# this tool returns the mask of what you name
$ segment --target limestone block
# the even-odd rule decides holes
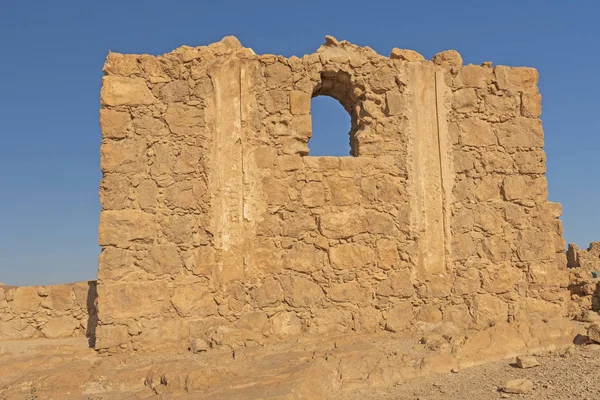
[[[188,210],[195,210],[199,208],[200,202],[207,190],[206,185],[200,181],[195,180],[193,181],[187,181],[177,182],[167,187],[165,191],[165,203],[169,208],[174,209],[178,208]]]
[[[349,282],[344,283],[332,284],[326,291],[328,298],[335,302],[345,302],[357,305],[363,305],[369,302],[371,296],[367,289],[354,280]]]
[[[295,242],[290,250],[284,257],[284,268],[294,270],[299,272],[308,273],[318,271],[322,269],[324,264],[327,253],[315,247],[315,246],[306,244],[302,242]]]
[[[561,305],[534,298],[521,298],[516,301],[514,314],[516,322],[524,322],[540,320],[546,321],[564,315],[564,312]]]
[[[401,94],[395,92],[386,92],[386,109],[385,113],[389,116],[401,115],[406,109],[406,105],[404,100]]]
[[[532,91],[537,92],[536,87],[538,80],[538,74],[537,69],[525,67],[518,67],[496,66],[494,70],[497,84],[499,89],[514,92],[527,92]]]
[[[134,260],[132,251],[117,248],[112,246],[110,247],[104,247],[99,257],[99,279],[117,279],[132,271],[134,267]]]
[[[105,140],[101,146],[101,168],[103,172],[115,172],[131,174],[144,172],[146,168],[146,158],[147,144],[144,139],[125,139],[120,141],[110,140]]]
[[[446,323],[451,323],[459,329],[464,330],[468,329],[470,325],[473,321],[473,319],[466,304],[456,304],[454,305],[446,306],[443,311],[443,321]]]
[[[537,119],[518,117],[496,125],[496,131],[500,145],[508,149],[521,148],[541,148],[544,144],[544,136],[541,121]]]
[[[303,204],[309,207],[322,207],[325,203],[325,198],[324,187],[322,182],[308,182],[301,190],[300,194]]]
[[[256,312],[249,312],[242,315],[238,321],[236,321],[235,326],[236,328],[248,331],[262,333],[266,332],[269,328],[269,324],[267,315],[263,312],[258,311]]]
[[[487,237],[482,243],[483,245],[483,250],[487,258],[494,263],[501,263],[510,260],[514,252],[512,247],[510,243],[503,237],[505,236],[501,234]]]
[[[516,290],[516,287],[524,278],[522,269],[501,264],[488,267],[482,271],[481,276],[482,276],[483,288],[486,292],[496,294],[505,293]]]
[[[148,105],[156,103],[158,101],[150,91],[145,80],[141,78],[131,78],[108,75],[103,77],[102,83],[102,87],[100,96],[102,105],[113,106],[120,106],[124,105],[131,106]]]
[[[514,117],[521,112],[518,108],[519,102],[518,97],[514,96],[503,96],[487,95],[485,98],[486,113],[493,115],[500,118],[500,120],[505,120],[508,118]]]
[[[147,282],[134,282],[107,284],[99,285],[98,290],[99,299],[98,304],[98,312],[101,320],[109,316],[116,320],[127,318],[137,318],[149,315],[159,314],[166,310],[170,307],[167,282],[163,281],[149,281]]]
[[[490,68],[483,66],[479,66],[470,64],[465,66],[464,66],[459,70],[457,75],[454,80],[454,86],[459,87],[464,87],[487,88],[487,86],[491,81],[493,70]]]
[[[377,294],[381,296],[388,296],[404,298],[411,297],[414,293],[414,289],[411,274],[408,269],[403,269],[405,270],[394,271],[390,273],[389,278],[378,283],[377,288]]]
[[[532,261],[553,260],[555,251],[553,243],[549,234],[530,229],[528,230],[520,231],[517,236],[517,241],[516,245],[518,258],[522,261]]]
[[[282,230],[282,235],[285,236],[295,238],[300,238],[308,232],[313,232],[317,230],[317,223],[314,215],[308,212],[303,212],[299,211],[294,213],[285,213],[283,219],[281,226]]]
[[[333,177],[326,179],[326,183],[331,193],[331,198],[329,203],[333,205],[343,206],[356,204],[359,200],[360,197],[357,184],[352,178]]]
[[[103,137],[111,139],[121,139],[127,137],[132,128],[132,122],[130,114],[126,112],[122,112],[108,109],[100,109],[100,124]]]
[[[490,124],[485,121],[473,117],[462,120],[458,127],[460,144],[467,146],[482,147],[497,144],[497,139]]]
[[[374,265],[376,260],[374,251],[369,247],[361,244],[353,243],[347,243],[334,247],[329,250],[329,255],[331,266],[336,269],[347,269],[368,268]]]
[[[56,318],[51,318],[42,328],[42,332],[46,338],[64,338],[73,336],[75,331],[79,325],[79,321],[71,316],[63,316]]]
[[[0,320],[0,340],[28,339],[41,337],[42,336],[41,332],[36,329],[32,326],[27,323],[24,319],[16,318],[6,321]]]
[[[192,214],[188,214],[186,215],[173,215],[168,217],[163,221],[161,223],[162,231],[168,241],[177,244],[190,243],[194,233],[198,231],[198,220],[196,216]]]
[[[254,289],[251,293],[252,298],[256,301],[257,306],[260,308],[277,306],[283,299],[283,290],[281,286],[277,280],[273,278],[268,278],[264,280],[260,287]]]
[[[294,312],[281,312],[276,314],[270,318],[272,329],[275,335],[285,337],[290,337],[300,335],[302,332],[302,325],[300,320]]]
[[[181,103],[170,103],[166,111],[164,118],[171,132],[178,136],[197,136],[199,131],[204,127],[204,114],[202,110],[197,107],[188,105]]]
[[[48,296],[44,297],[41,302],[41,306],[47,309],[55,311],[66,311],[71,309],[74,305],[74,296],[72,287],[68,285],[57,285],[48,287],[49,291]]]
[[[137,135],[147,138],[151,138],[164,137],[170,134],[168,127],[162,119],[156,118],[150,115],[143,115],[141,116],[137,116],[132,120],[133,129]]]
[[[165,103],[180,102],[184,101],[190,93],[190,88],[187,81],[183,80],[178,80],[165,84],[160,90],[160,97]]]
[[[434,55],[432,60],[435,64],[440,66],[446,69],[459,69],[462,65],[463,61],[461,55],[455,50],[447,50]]]
[[[357,235],[366,231],[368,226],[365,214],[353,210],[334,213],[327,213],[322,215],[319,219],[319,231],[326,237],[334,239],[348,238]]]
[[[101,181],[99,194],[102,207],[103,210],[118,210],[130,207],[133,186],[129,178],[124,175],[116,173],[105,173]]]
[[[402,61],[413,62],[423,61],[425,60],[423,56],[417,52],[413,50],[405,49],[393,48],[389,58],[393,59],[397,59]]]
[[[104,65],[103,70],[107,75],[111,75],[130,76],[136,74],[138,74],[142,72],[139,66],[138,59],[138,55],[128,54],[124,54],[109,52]]]
[[[544,202],[547,198],[547,181],[545,177],[539,177],[537,178],[521,175],[508,176],[504,181],[503,190],[505,199],[509,201],[520,200],[532,200],[536,202]]]
[[[373,72],[369,81],[372,90],[376,93],[382,93],[388,90],[392,89],[396,87],[396,78],[397,72],[388,66],[384,66]]]
[[[106,349],[116,347],[126,343],[129,341],[129,337],[126,325],[98,325],[96,328],[96,337],[95,348],[98,350],[102,349]]]
[[[34,286],[29,286],[25,287],[17,287],[14,291],[14,296],[12,300],[12,309],[16,312],[32,312],[37,310],[41,303],[41,299],[38,294],[38,288]]]
[[[293,307],[310,307],[320,302],[324,295],[322,289],[314,282],[308,279],[297,277],[292,277],[290,281],[284,284],[285,301]]]
[[[541,103],[542,99],[541,94],[534,92],[529,92],[527,93],[523,93],[521,97],[521,114],[523,117],[534,118],[540,118],[542,111],[542,105]]]
[[[454,284],[454,293],[458,295],[466,295],[474,293],[480,289],[481,285],[481,279],[479,270],[476,268],[468,268],[467,270],[461,271],[457,271],[457,275]]]
[[[534,385],[532,381],[528,379],[515,379],[509,381],[505,383],[502,389],[504,393],[519,394],[527,394],[533,390]]]
[[[455,110],[460,113],[466,113],[475,112],[478,108],[478,99],[474,88],[464,88],[458,90],[453,93],[452,105]]]
[[[477,325],[482,328],[493,326],[496,324],[508,322],[508,304],[499,298],[489,294],[482,294],[475,296],[471,306],[471,311],[474,317],[474,320]]]
[[[149,211],[153,210],[157,207],[158,203],[158,187],[155,181],[151,179],[146,179],[141,181],[137,187],[137,198],[139,206],[145,211]]]
[[[264,70],[264,76],[265,74],[267,88],[285,87],[292,83],[292,73],[289,67],[280,62],[275,62],[275,63],[267,65]]]
[[[122,246],[132,241],[150,241],[156,236],[156,224],[154,220],[154,216],[141,211],[133,210],[106,210],[101,212],[99,228],[99,244],[102,246],[114,245],[112,246]]]
[[[140,266],[147,271],[155,275],[162,275],[164,274],[177,275],[183,266],[183,262],[177,246],[171,243],[161,244],[153,245],[150,250],[150,259],[146,262],[142,263]]]
[[[394,332],[399,332],[407,328],[411,322],[414,318],[414,314],[412,305],[409,302],[396,304],[395,306],[385,313],[385,318],[386,322],[385,329]]]
[[[290,111],[292,115],[305,115],[310,114],[311,102],[311,98],[310,94],[302,91],[294,90],[289,93]]]
[[[378,262],[378,267],[382,269],[387,270],[391,269],[399,265],[400,261],[397,245],[394,241],[387,239],[382,239],[377,241],[376,246],[377,250]]]
[[[430,323],[439,323],[442,319],[442,314],[438,307],[431,304],[427,304],[420,307],[417,312],[416,319],[423,322]]]
[[[546,156],[544,150],[533,150],[528,152],[518,152],[514,154],[515,163],[520,173],[527,174],[546,174]]]

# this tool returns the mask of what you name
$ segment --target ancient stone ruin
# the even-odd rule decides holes
[[[460,331],[484,331],[501,326],[528,326],[567,314],[569,297],[560,205],[548,202],[537,70],[492,65],[465,65],[456,51],[442,52],[429,61],[413,51],[394,49],[389,59],[371,50],[329,37],[316,53],[299,58],[257,54],[229,37],[205,47],[182,47],[164,56],[108,54],[101,93],[102,171],[99,241],[103,251],[99,257],[97,350],[107,351],[187,347],[194,337],[216,346],[260,344],[271,338],[344,332],[373,333],[380,331],[399,332],[433,324],[444,324]],[[311,97],[328,95],[338,100],[351,116],[351,157],[312,157],[306,147],[311,137]]]
[[[430,62],[414,51],[394,49],[390,57],[331,37],[314,53],[298,58],[256,54],[231,36],[209,46],[180,48],[161,56],[109,53],[101,89],[102,168],[98,280],[87,303],[80,299],[83,287],[72,290],[53,319],[69,314],[90,315],[92,330],[75,318],[68,335],[88,333],[99,352],[186,350],[194,339],[210,346],[253,346],[284,339],[346,333],[395,335],[437,331],[449,337],[460,337],[460,356],[477,361],[571,341],[573,334],[567,325],[571,299],[559,204],[548,202],[538,75],[533,68],[462,64],[461,56],[452,50],[437,54]],[[309,151],[312,97],[329,96],[339,101],[351,118],[351,155],[344,157],[313,157]],[[49,320],[41,298],[24,308],[16,293],[27,288],[0,289],[0,332],[39,332]],[[45,295],[44,288],[35,288],[32,297]]]

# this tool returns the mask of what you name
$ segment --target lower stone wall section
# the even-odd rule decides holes
[[[567,257],[570,276],[569,288],[571,293],[571,315],[578,318],[589,319],[588,311],[596,312],[600,311],[600,242],[592,242],[587,250],[580,249],[574,244],[569,244],[567,252]]]
[[[78,336],[87,336],[93,341],[97,319],[95,302],[97,297],[96,286],[96,281],[85,281],[75,283],[47,286],[27,286],[19,287],[0,285],[0,340],[7,340],[41,338],[62,338]]]

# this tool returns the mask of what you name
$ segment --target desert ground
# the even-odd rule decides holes
[[[597,382],[600,359],[600,346],[579,336],[573,345],[551,351],[534,352],[533,356],[540,365],[522,370],[515,364],[515,357],[466,368],[454,367],[451,373],[438,352],[430,350],[416,338],[375,337],[368,340],[357,336],[342,336],[319,340],[311,339],[271,346],[236,349],[211,349],[194,354],[188,351],[175,355],[146,354],[134,355],[102,355],[89,348],[86,338],[5,341],[0,344],[0,400],[39,399],[99,400],[118,399],[334,399],[357,400],[361,399],[454,400],[515,398],[520,399],[600,399],[600,387]],[[509,380],[528,379],[530,387],[525,394],[505,394],[504,387]]]

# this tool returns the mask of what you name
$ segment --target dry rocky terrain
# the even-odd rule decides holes
[[[526,399],[598,399],[600,390],[596,380],[600,363],[600,345],[592,343],[584,336],[578,336],[574,345],[552,351],[534,352],[538,366],[521,370],[512,357],[487,364],[465,368],[450,365],[440,349],[433,349],[417,338],[380,336],[368,338],[347,335],[328,339],[305,339],[273,346],[237,349],[212,349],[176,354],[102,355],[89,348],[85,338],[43,339],[3,342],[0,348],[0,399],[44,399],[97,400],[120,399],[408,399]],[[524,394],[508,394],[503,391],[505,384],[513,379],[527,379],[531,388]]]

